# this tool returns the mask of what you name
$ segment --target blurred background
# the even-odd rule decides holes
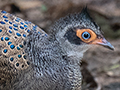
[[[85,54],[81,64],[81,69],[83,76],[83,81],[82,85],[83,89],[81,90],[120,90],[120,0],[0,0],[0,9],[4,10],[17,16],[23,19],[28,20],[34,23],[43,29],[47,32],[49,31],[49,26],[51,26],[55,21],[61,17],[65,16],[72,13],[81,12],[82,8],[87,6],[89,12],[91,16],[94,20],[101,28],[104,33],[105,38],[115,47],[114,51],[109,50],[103,47],[97,46],[94,47],[87,51]]]

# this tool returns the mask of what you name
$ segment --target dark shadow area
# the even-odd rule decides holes
[[[108,84],[110,85],[103,86],[103,90],[120,90],[120,82],[115,82],[113,83]]]

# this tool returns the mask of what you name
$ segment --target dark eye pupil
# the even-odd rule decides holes
[[[91,37],[90,34],[91,33],[85,32],[82,33],[82,38],[85,39],[89,39]]]
[[[89,36],[86,32],[86,34],[84,34],[84,37],[87,38]]]

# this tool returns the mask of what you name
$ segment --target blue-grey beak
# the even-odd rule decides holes
[[[109,42],[104,38],[102,38],[101,42],[97,42],[97,44],[101,45],[108,48],[112,50],[114,50],[114,46],[112,46],[110,42]]]
[[[112,46],[110,42],[109,42],[103,37],[99,38],[97,38],[89,44],[95,44],[103,46],[112,50],[114,50],[114,46]]]

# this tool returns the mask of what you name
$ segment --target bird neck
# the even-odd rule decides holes
[[[86,49],[84,45],[79,47],[80,48],[75,48],[77,47],[78,47],[78,46],[71,44],[66,40],[62,39],[59,38],[59,39],[56,40],[58,41],[62,51],[64,52],[64,56],[65,54],[68,59],[69,57],[69,59],[74,61],[74,63],[79,64],[77,63],[81,63],[80,62],[83,57],[84,52],[89,48],[87,46]],[[82,49],[82,47],[83,47],[83,48]]]

